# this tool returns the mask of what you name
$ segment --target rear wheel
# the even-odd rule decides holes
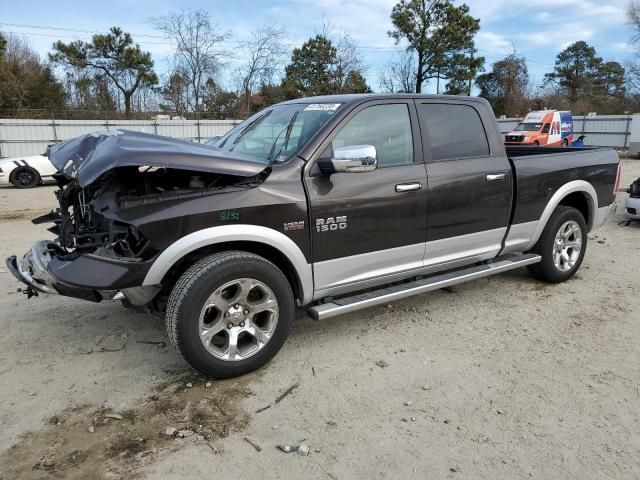
[[[540,146],[540,144],[538,140],[535,140],[534,142],[534,146]]]
[[[198,371],[212,378],[230,378],[253,371],[267,363],[280,349],[288,336],[295,309],[292,290],[284,274],[274,264],[259,256],[244,252],[235,251],[214,254],[201,260],[188,269],[180,278],[172,290],[167,304],[166,323],[169,338],[186,361]]]
[[[38,172],[33,168],[28,166],[22,166],[13,170],[11,177],[11,183],[18,188],[32,188],[36,186],[40,183],[40,176]]]
[[[562,142],[561,146],[564,148],[568,147],[569,146],[567,138],[566,140],[565,138]]]
[[[583,215],[575,208],[559,205],[550,218],[538,241],[531,251],[538,254],[542,257],[542,261],[527,268],[535,278],[552,283],[557,283],[565,281],[572,277],[580,267],[586,251],[587,241],[587,226]]]

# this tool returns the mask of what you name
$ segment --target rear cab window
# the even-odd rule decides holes
[[[423,126],[423,135],[431,151],[430,162],[487,156],[491,154],[486,132],[479,113],[473,106],[449,103],[418,103],[419,118]]]

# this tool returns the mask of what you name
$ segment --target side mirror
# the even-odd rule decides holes
[[[358,173],[374,171],[377,167],[377,155],[376,148],[372,145],[355,145],[335,148],[333,158],[327,159],[319,159],[318,165],[322,173],[328,174],[344,172],[347,173]]]

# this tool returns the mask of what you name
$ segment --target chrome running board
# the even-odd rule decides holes
[[[488,263],[425,278],[418,279],[403,283],[358,294],[351,296],[334,299],[329,302],[311,307],[307,311],[310,317],[316,320],[322,320],[346,313],[397,300],[403,298],[439,289],[533,264],[540,262],[541,256],[534,254],[525,254],[498,260]]]

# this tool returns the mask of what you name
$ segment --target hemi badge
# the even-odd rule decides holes
[[[304,230],[304,221],[295,221],[293,222],[288,222],[284,223],[284,231],[286,232],[291,231],[295,231]]]

